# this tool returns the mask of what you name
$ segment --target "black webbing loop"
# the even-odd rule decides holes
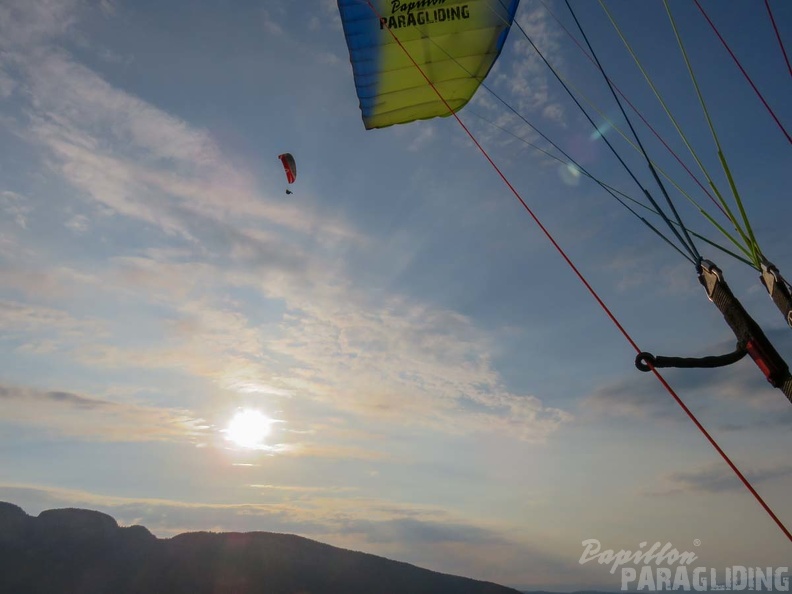
[[[721,271],[710,261],[702,260],[699,269],[699,279],[707,292],[709,298],[719,309],[740,343],[744,345],[747,352],[762,371],[770,384],[782,391],[792,403],[792,377],[788,366],[758,325],[750,316],[733,294],[724,279]]]
[[[764,285],[773,301],[777,307],[783,314],[788,325],[792,328],[792,288],[781,275],[778,269],[771,263],[763,258],[761,264],[761,274],[760,279]]]
[[[646,352],[642,352],[637,355],[635,361],[635,365],[640,371],[648,372],[655,368],[714,368],[727,366],[740,361],[748,352],[743,344],[738,341],[735,351],[723,355],[702,357],[698,358],[676,357],[656,356]]]

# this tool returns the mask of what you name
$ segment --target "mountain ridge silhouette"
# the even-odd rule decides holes
[[[169,538],[158,538],[143,526],[120,527],[113,517],[98,511],[71,508],[42,511],[38,516],[29,516],[20,506],[0,501],[0,593],[59,594],[69,592],[84,594],[183,594],[455,594],[518,594],[518,590],[492,583],[437,572],[370,554],[338,548],[296,535],[265,532],[188,532]]]

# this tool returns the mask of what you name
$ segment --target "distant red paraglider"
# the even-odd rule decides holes
[[[289,184],[294,183],[296,179],[297,172],[295,158],[289,153],[285,153],[278,156],[281,161]],[[287,194],[291,193],[287,188]]]

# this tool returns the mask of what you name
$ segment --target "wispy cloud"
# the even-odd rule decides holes
[[[94,72],[72,60],[66,53],[50,51],[27,58],[24,62],[25,81],[32,98],[32,112],[27,130],[32,140],[46,147],[54,158],[52,162],[58,173],[109,211],[152,225],[169,234],[193,241],[208,234],[225,243],[225,250],[256,247],[268,256],[276,252],[256,232],[261,225],[268,224],[299,232],[351,238],[355,235],[336,221],[286,202],[260,195],[251,174],[227,161],[209,134],[141,100],[111,86]],[[293,241],[288,250],[294,252]]]
[[[0,301],[0,325],[4,330],[4,339],[19,342],[18,348],[34,349],[42,340],[54,348],[69,349],[79,344],[92,341],[97,337],[105,334],[106,328],[100,320],[74,317],[63,310],[30,304],[11,301]]]
[[[655,495],[666,495],[688,493],[718,493],[739,490],[744,488],[741,482],[732,470],[725,463],[719,463],[685,472],[674,473],[664,477],[663,483],[667,486],[651,493]],[[792,465],[777,466],[748,470],[744,472],[747,479],[755,486],[773,480],[792,476]]]
[[[310,499],[301,496],[313,492],[308,488],[296,488],[299,498],[291,498],[287,501],[234,504],[206,504],[157,499],[140,499],[102,495],[83,491],[20,485],[1,485],[0,495],[3,499],[16,501],[35,510],[45,509],[51,506],[73,506],[99,509],[114,516],[123,524],[143,524],[160,536],[171,536],[182,531],[216,529],[228,531],[251,531],[255,530],[288,531],[300,534],[320,534],[331,533],[364,535],[367,541],[381,542],[394,540],[386,534],[402,528],[414,532],[413,540],[458,541],[462,533],[467,532],[473,541],[483,538],[485,542],[503,541],[504,537],[495,535],[492,530],[454,518],[446,511],[428,506],[400,504],[385,500],[358,497],[332,498],[327,490],[321,489]],[[289,492],[292,488],[287,485],[279,489]],[[277,486],[268,486],[270,491],[279,490]],[[440,524],[448,520],[445,530]]]
[[[563,411],[544,407],[538,398],[510,393],[502,384],[490,361],[488,338],[463,316],[394,299],[373,307],[360,296],[346,301],[302,303],[300,315],[286,318],[286,336],[273,347],[301,364],[295,370],[304,387],[308,387],[321,398],[347,410],[380,417],[405,418],[440,429],[465,432],[473,430],[504,431],[528,439],[542,439],[571,417]]]
[[[498,73],[498,86],[507,90],[514,103],[514,107],[519,111],[526,114],[535,113],[551,117],[561,123],[564,111],[562,106],[551,95],[549,82],[551,76],[545,64],[524,36],[523,30],[556,69],[561,69],[563,65],[559,31],[551,25],[550,17],[543,7],[523,5],[517,15],[516,20],[519,26],[515,25],[509,39],[513,45],[513,51],[520,57],[508,71]]]
[[[262,10],[261,14],[262,22],[263,27],[266,32],[272,35],[283,35],[283,28],[267,10]]]
[[[23,229],[27,229],[28,220],[28,216],[32,210],[28,200],[23,196],[14,192],[8,191],[2,191],[0,194],[0,209],[13,220],[16,225]],[[2,81],[0,78],[0,87],[2,87]]]
[[[69,31],[77,21],[77,9],[80,4],[78,0],[44,1],[9,0],[0,7],[0,47],[7,49],[18,49],[44,43]]]
[[[193,442],[200,436],[206,434],[208,428],[203,420],[196,418],[187,411],[111,401],[64,391],[46,391],[0,384],[0,408],[3,412],[3,422],[25,426],[61,436],[68,436],[90,441],[125,442],[170,441],[182,441]]]
[[[506,432],[530,440],[542,440],[571,417],[566,411],[545,407],[537,397],[511,393],[502,383],[490,360],[491,338],[463,316],[394,297],[372,302],[372,297],[346,284],[324,284],[319,277],[307,288],[303,282],[262,283],[255,275],[239,272],[228,275],[209,265],[167,262],[160,256],[156,263],[144,258],[119,260],[123,291],[137,291],[176,310],[158,347],[131,350],[112,345],[93,344],[79,355],[86,364],[114,367],[178,368],[199,376],[210,377],[228,389],[260,385],[270,394],[297,394],[354,414],[399,422],[405,419],[441,430],[457,432],[480,431]],[[264,296],[283,300],[287,312],[266,336],[250,320],[248,310],[215,303],[210,299],[189,299],[190,287],[202,286],[209,294],[228,284],[264,290]]]
[[[774,411],[773,414],[761,415],[745,415],[738,420],[734,420],[730,422],[723,423],[719,428],[725,431],[741,431],[753,429],[761,429],[784,428],[792,431],[792,409],[785,405],[784,410]]]
[[[412,140],[408,146],[408,150],[413,151],[418,151],[423,149],[426,144],[430,143],[434,136],[434,128],[428,124],[421,127],[416,137]]]
[[[400,423],[406,420],[439,430],[465,433],[470,431],[503,432],[528,440],[543,440],[571,417],[566,411],[545,407],[537,397],[509,392],[491,363],[492,335],[477,328],[468,319],[453,312],[426,306],[403,297],[366,293],[333,266],[313,270],[310,276],[297,273],[266,275],[254,266],[225,268],[194,260],[192,250],[154,250],[142,256],[113,258],[110,267],[95,268],[91,279],[65,269],[33,273],[17,271],[17,286],[33,295],[46,284],[62,292],[90,291],[93,300],[102,295],[164,306],[170,312],[161,321],[161,331],[151,335],[149,346],[124,347],[114,343],[100,330],[104,322],[76,318],[58,309],[9,303],[5,309],[29,345],[38,333],[71,332],[68,338],[51,344],[51,348],[65,347],[81,364],[108,369],[150,368],[172,370],[215,381],[223,389],[247,393],[300,394],[302,399],[316,400],[356,415]],[[232,287],[251,289],[265,299],[285,303],[286,313],[269,324],[267,333],[253,321],[249,304],[230,302],[224,294]],[[363,455],[356,448],[323,445],[325,455]],[[293,453],[320,455],[315,445],[294,443]]]
[[[562,103],[551,90],[551,75],[547,67],[525,37],[529,37],[555,67],[562,68],[564,64],[558,30],[552,24],[548,13],[541,7],[532,6],[522,3],[512,26],[505,51],[519,57],[505,65],[503,59],[496,62],[492,72],[485,82],[485,87],[479,90],[470,106],[461,112],[464,120],[476,123],[477,137],[487,145],[497,145],[510,148],[506,155],[514,156],[524,150],[530,151],[531,162],[546,166],[558,163],[543,154],[541,150],[557,154],[551,144],[544,140],[534,127],[549,135],[549,126],[565,125],[565,110]],[[550,133],[550,137],[558,142],[558,136]]]
[[[115,14],[118,9],[118,5],[116,0],[100,0],[99,5],[101,10],[107,15],[111,15]]]
[[[356,488],[346,487],[303,486],[291,485],[257,484],[250,484],[250,488],[286,493],[290,495],[294,495],[324,493],[336,493],[353,492],[357,490]]]
[[[0,66],[0,99],[4,99],[10,97],[14,92],[18,85],[15,79]]]

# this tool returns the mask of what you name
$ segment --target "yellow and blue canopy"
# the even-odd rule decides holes
[[[471,98],[498,58],[519,4],[519,0],[337,0],[349,51],[363,120],[367,129],[386,127],[395,124],[449,115],[462,108]]]

